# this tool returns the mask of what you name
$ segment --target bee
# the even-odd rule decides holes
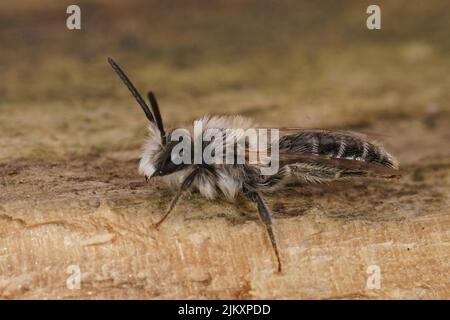
[[[269,175],[261,175],[261,166],[246,162],[242,164],[176,164],[171,156],[176,144],[171,138],[174,130],[165,130],[156,97],[152,92],[148,93],[150,108],[124,72],[112,58],[108,58],[109,63],[132,94],[142,109],[148,121],[149,138],[144,144],[139,166],[139,173],[145,176],[146,180],[158,177],[177,190],[167,210],[155,225],[157,229],[174,209],[182,194],[189,190],[196,190],[208,199],[212,200],[222,196],[231,202],[241,195],[255,204],[261,220],[265,228],[277,262],[277,270],[281,273],[282,266],[280,255],[272,225],[271,213],[264,197],[281,189],[288,184],[305,183],[321,183],[352,178],[371,177],[389,179],[399,176],[398,161],[381,146],[369,139],[366,135],[349,131],[319,129],[281,128],[278,140],[279,166],[276,173]],[[255,126],[252,120],[241,116],[206,116],[198,120],[203,124],[203,128],[215,128],[221,130],[232,128],[251,128]],[[227,139],[224,144],[230,143]]]

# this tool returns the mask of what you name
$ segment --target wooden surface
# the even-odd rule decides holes
[[[446,157],[404,166],[404,176],[398,181],[360,181],[321,186],[289,188],[284,192],[270,198],[270,205],[274,212],[274,224],[284,267],[283,273],[277,275],[275,262],[264,230],[251,205],[242,200],[236,206],[204,200],[196,194],[184,198],[174,213],[157,232],[152,225],[166,208],[172,194],[157,183],[146,185],[144,179],[136,175],[136,152],[115,153],[108,157],[76,158],[60,162],[35,162],[19,161],[2,168],[2,181],[0,243],[0,293],[3,298],[293,298],[447,298],[449,294],[449,247],[450,223],[449,208],[450,166]],[[81,290],[69,290],[66,286],[69,265],[78,265],[81,271]],[[381,272],[381,289],[367,289],[367,267],[378,265]]]
[[[201,5],[148,8],[132,1],[128,4],[99,1],[85,7],[85,30],[76,34],[59,27],[66,10],[56,1],[46,1],[44,8],[25,1],[28,5],[2,4],[0,36],[4,46],[0,53],[4,82],[1,89],[0,119],[0,299],[49,299],[53,298],[162,299],[166,298],[271,299],[427,299],[450,298],[450,88],[447,1],[434,1],[425,10],[419,5],[383,3],[383,31],[377,34],[364,30],[365,6],[339,2],[328,8],[297,2],[255,7],[253,3],[215,2],[210,8]],[[207,201],[197,194],[184,196],[176,210],[157,232],[152,226],[165,210],[173,194],[156,179],[149,184],[137,172],[140,148],[146,136],[144,116],[106,64],[106,55],[114,55],[143,91],[151,86],[159,96],[162,112],[169,126],[184,124],[205,113],[239,113],[254,117],[262,125],[316,127],[359,130],[374,133],[400,161],[403,177],[393,181],[359,180],[329,185],[293,186],[268,198],[284,269],[279,275],[269,242],[253,206],[240,198],[236,204]],[[380,268],[380,288],[371,288],[366,285],[373,269]],[[79,290],[68,285],[79,267],[81,279]],[[13,9],[17,19],[5,19]],[[416,27],[407,21],[422,21]]]

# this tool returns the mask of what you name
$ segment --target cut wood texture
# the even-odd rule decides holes
[[[450,299],[450,142],[449,0],[427,0],[426,11],[420,1],[381,1],[382,30],[366,29],[367,5],[350,1],[229,1],[147,1],[80,1],[82,30],[68,30],[64,23],[67,16],[65,2],[20,0],[0,3],[0,54],[2,82],[0,86],[0,299],[201,299],[439,299]],[[157,95],[166,127],[177,127],[205,114],[240,114],[254,118],[259,126],[321,128],[380,133],[377,137],[400,162],[402,177],[397,180],[357,180],[328,185],[292,186],[267,198],[283,265],[282,273],[276,273],[276,259],[254,206],[241,198],[234,204],[206,200],[196,193],[184,195],[174,211],[158,231],[152,225],[162,216],[174,194],[156,178],[148,183],[137,173],[140,151],[146,135],[146,117],[105,60],[112,55],[144,94],[150,89]]]
[[[448,192],[449,188],[450,166],[445,159],[406,167],[404,177],[394,182],[354,182],[320,186],[291,188],[269,199],[284,268],[281,274],[277,274],[275,260],[263,226],[258,220],[254,208],[242,199],[235,205],[206,201],[196,194],[184,197],[172,216],[157,231],[151,226],[164,212],[172,194],[157,182],[147,185],[144,179],[135,175],[137,159],[127,154],[119,154],[108,159],[96,158],[71,159],[67,162],[35,163],[20,162],[2,168],[3,191],[0,210],[0,293],[3,298],[135,298],[141,299],[186,298],[291,298],[449,298],[449,245],[450,223]],[[79,290],[69,284],[80,270],[81,281]],[[374,269],[380,276],[379,287],[373,287]]]

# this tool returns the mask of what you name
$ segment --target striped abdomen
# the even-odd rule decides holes
[[[396,169],[398,167],[397,160],[381,147],[365,139],[363,135],[347,132],[320,130],[303,130],[294,134],[283,135],[280,139],[280,151],[291,153],[300,153],[324,156],[331,158],[353,160],[379,164],[383,166]]]

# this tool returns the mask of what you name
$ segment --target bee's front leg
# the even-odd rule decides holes
[[[155,228],[158,229],[159,227],[164,221],[172,211],[177,203],[180,197],[184,191],[188,190],[197,175],[198,171],[194,170],[185,178],[175,196],[172,200],[170,204],[168,209],[164,215],[158,222],[154,224]]]

